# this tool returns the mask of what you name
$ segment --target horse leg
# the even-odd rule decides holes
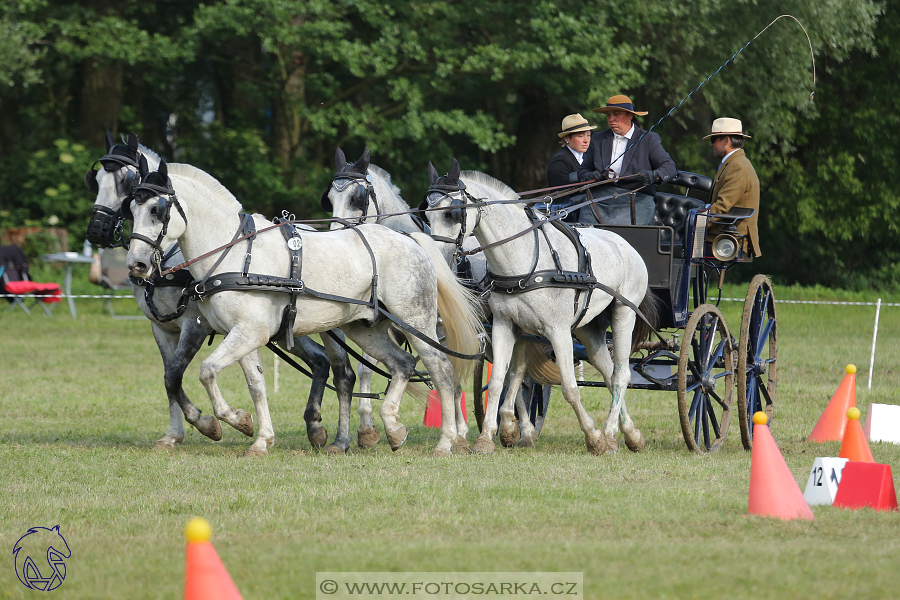
[[[493,325],[491,339],[491,344],[493,352],[493,365],[490,379],[488,385],[488,398],[481,432],[474,445],[473,452],[483,454],[490,454],[494,452],[495,445],[492,439],[497,430],[497,418],[500,398],[509,366],[515,343],[512,322],[495,313],[493,317]]]
[[[186,369],[202,345],[209,331],[204,327],[197,325],[195,320],[184,319],[180,330],[177,334],[152,321],[151,328],[161,354],[164,365],[164,383],[169,402],[170,418],[170,428],[167,434],[155,442],[154,449],[170,449],[183,440],[184,434],[182,415],[199,431],[208,438],[218,442],[222,437],[222,430],[217,418],[210,416],[203,416],[201,412],[189,399],[183,389],[183,376]]]
[[[468,446],[467,442],[464,447],[459,445],[456,416],[460,409],[453,382],[453,367],[446,355],[438,351],[417,338],[410,336],[409,340],[429,374],[440,398],[442,419],[441,434],[433,455],[440,457],[451,455],[454,447],[458,447],[460,452]]]
[[[625,396],[631,377],[629,359],[631,351],[632,333],[637,318],[634,312],[630,309],[617,303],[613,311],[612,323],[614,368],[610,390],[613,395],[613,403],[619,411],[618,416],[618,425],[623,433],[626,445],[632,452],[637,452],[645,448],[645,440],[642,434],[635,426],[627,411],[625,400]],[[614,431],[617,423],[607,421],[604,431]],[[611,413],[609,419],[614,418]]]
[[[500,409],[501,422],[499,428],[499,435],[502,445],[510,448],[520,440],[520,431],[516,421],[515,412],[518,408],[520,417],[525,413],[524,403],[520,397],[521,386],[526,370],[526,364],[524,358],[524,346],[518,342],[514,347],[512,358],[508,388],[506,399]]]
[[[353,323],[348,326],[343,326],[343,331],[361,347],[365,353],[376,358],[382,362],[391,374],[391,378],[380,412],[386,435],[391,448],[394,452],[404,443],[408,435],[408,428],[398,420],[400,402],[408,382],[414,373],[416,361],[415,357],[404,351],[395,343],[387,333],[389,322],[374,328],[370,328],[358,323]]]
[[[352,394],[356,379],[346,351],[341,347],[327,334],[322,334],[321,336],[333,373],[333,380],[339,404],[339,415],[337,432],[334,441],[324,449],[329,453],[345,453],[350,445],[349,429]],[[343,332],[337,328],[334,333],[343,339]]]
[[[372,415],[372,408],[371,397],[360,396],[359,400],[358,411],[360,419],[360,424],[358,428],[358,446],[361,448],[369,448],[375,445],[380,438],[380,434],[374,421]],[[373,371],[368,367],[360,363],[358,369],[361,394],[371,394],[371,382]]]
[[[264,331],[262,337],[240,327],[236,327],[228,333],[219,345],[201,365],[200,374],[200,380],[209,395],[216,418],[225,422],[247,436],[253,436],[253,423],[251,415],[241,409],[233,409],[225,400],[217,383],[217,378],[221,370],[249,354],[256,351],[268,341]]]
[[[254,350],[238,361],[243,371],[255,408],[258,425],[257,438],[243,456],[247,457],[264,456],[268,454],[268,447],[274,445],[274,431],[267,403],[266,386],[258,350]]]
[[[534,426],[531,422],[528,408],[523,398],[524,389],[527,389],[530,396],[534,393],[534,388],[538,385],[536,381],[530,380],[530,385],[523,385],[522,391],[516,395],[516,407],[519,421],[520,437],[515,446],[522,447],[533,448],[535,445],[535,430]]]
[[[611,394],[613,393],[613,377],[614,369],[613,362],[606,343],[606,336],[607,322],[600,317],[595,321],[574,331],[575,335],[584,345],[588,360],[600,373]],[[617,452],[618,444],[615,436],[616,430],[615,426],[610,431],[609,427],[610,423],[615,425],[619,408],[613,396],[607,420],[604,427],[604,433],[607,438],[608,447],[607,452]]]
[[[299,336],[294,338],[294,345],[290,352],[304,361],[311,368],[312,377],[307,405],[304,414],[307,437],[313,449],[319,449],[325,446],[328,436],[326,428],[321,425],[321,404],[330,369],[328,357],[323,348],[307,336]]]
[[[603,432],[595,429],[594,422],[584,408],[581,402],[574,371],[573,350],[570,330],[567,328],[551,329],[545,335],[550,340],[560,368],[561,382],[561,390],[566,401],[573,407],[584,435],[588,451],[596,455],[608,452],[607,436]]]
[[[463,393],[462,386],[458,384],[455,388],[455,396],[454,400],[456,420],[457,437],[452,449],[454,453],[470,453],[470,448],[467,439],[468,429],[462,404],[463,399],[462,396]]]

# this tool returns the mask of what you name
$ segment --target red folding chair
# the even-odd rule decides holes
[[[17,306],[21,307],[27,314],[31,314],[31,309],[38,305],[48,316],[52,314],[48,306],[62,301],[62,290],[59,284],[53,283],[39,283],[31,281],[26,256],[17,245],[0,246],[0,294],[5,295],[10,304],[6,311],[12,310]],[[26,301],[30,301],[30,307]]]

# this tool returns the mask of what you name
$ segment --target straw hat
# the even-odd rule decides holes
[[[622,110],[638,116],[645,116],[649,113],[645,111],[635,111],[631,100],[629,97],[622,95],[616,95],[609,98],[606,106],[593,109],[593,112],[602,113],[609,113],[616,110]]]
[[[585,118],[577,113],[565,117],[562,122],[561,128],[562,130],[558,135],[559,138],[563,138],[566,136],[576,132],[585,131],[596,129],[596,126],[590,126]]]
[[[745,138],[749,138],[752,137],[743,133],[742,124],[740,120],[731,118],[718,118],[712,123],[711,134],[704,137],[701,139],[707,139],[714,136],[741,136]]]

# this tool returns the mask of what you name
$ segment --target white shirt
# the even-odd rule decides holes
[[[626,150],[628,141],[630,140],[634,132],[634,125],[633,125],[625,135],[614,134],[611,158],[612,156],[613,161],[610,167],[614,172],[613,178],[621,176],[621,172],[623,167],[623,162],[624,154]]]
[[[583,162],[583,153],[581,152],[576,151],[567,145],[568,146],[566,146],[569,150],[574,156],[580,166]]]
[[[730,152],[724,156],[721,162],[720,161],[719,170],[723,166],[725,161],[735,152],[739,149],[735,149]]]

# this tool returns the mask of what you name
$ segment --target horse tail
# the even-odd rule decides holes
[[[635,326],[632,333],[632,342],[631,353],[634,354],[642,342],[649,340],[654,330],[658,329],[660,301],[652,292],[648,286],[644,297],[639,306],[639,309],[646,318],[649,323],[637,316]]]
[[[527,371],[533,380],[542,385],[561,385],[561,376],[559,367],[547,354],[544,349],[544,345],[536,342],[528,342],[525,347],[525,358],[527,366]]]
[[[449,267],[436,242],[426,234],[412,232],[411,236],[428,255],[434,264],[438,283],[438,309],[445,333],[445,345],[452,350],[465,354],[476,354],[481,348],[479,337],[484,333],[480,304],[476,295],[461,284]],[[449,356],[454,372],[454,382],[458,385],[467,380],[472,372],[474,364],[472,360],[464,360]]]

